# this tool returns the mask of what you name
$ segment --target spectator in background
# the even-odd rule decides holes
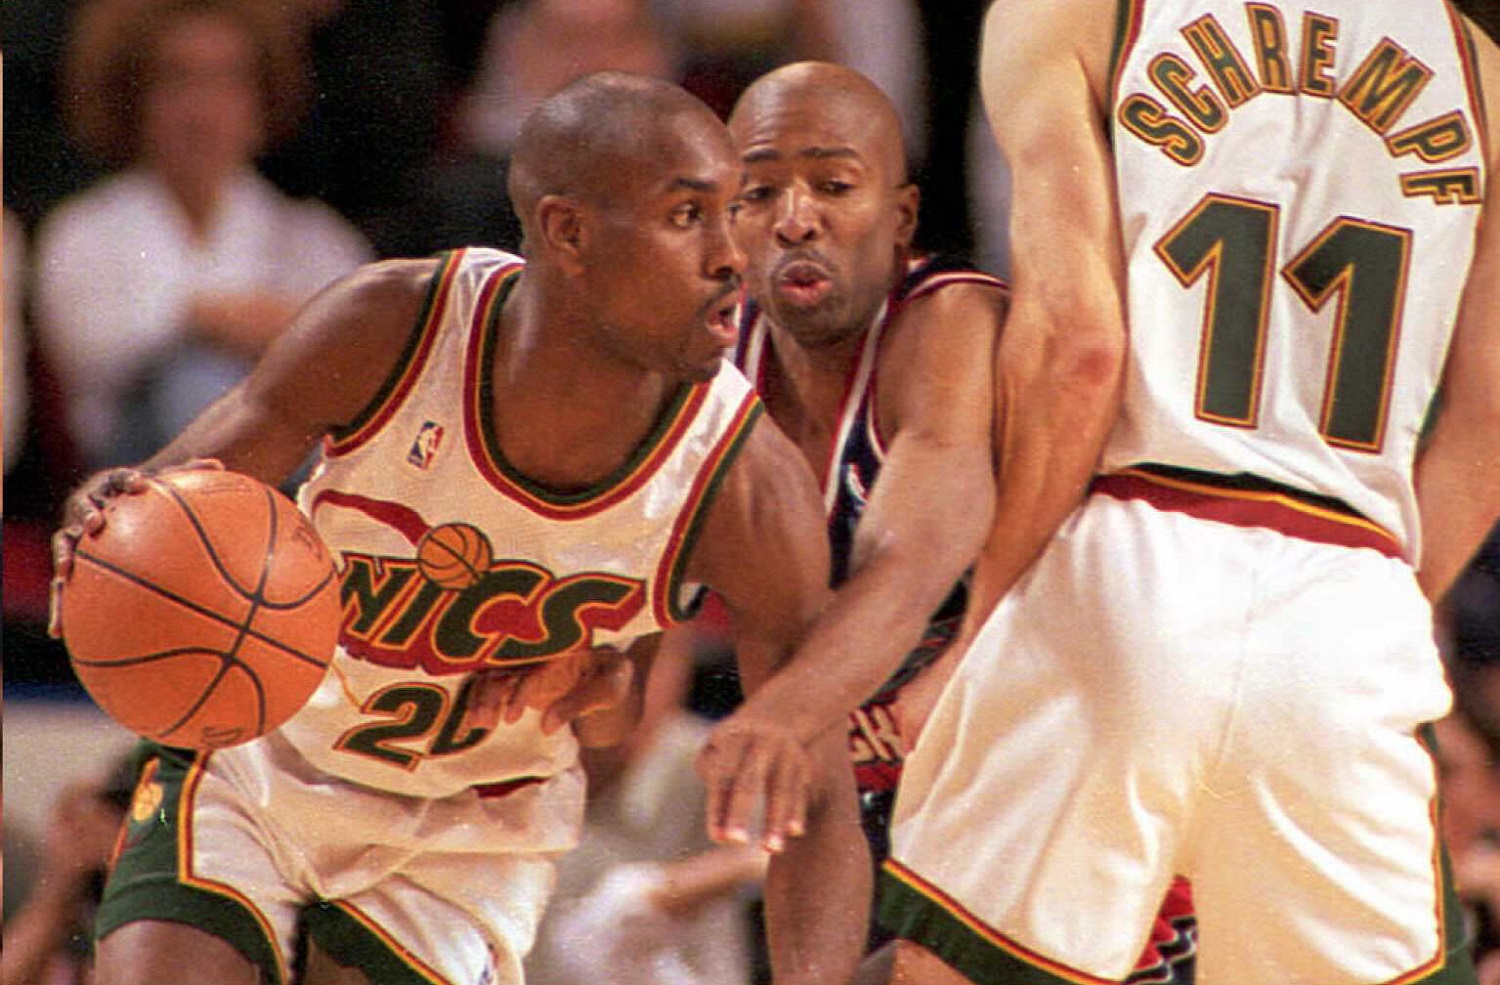
[[[473,78],[457,100],[452,146],[439,153],[426,180],[415,191],[412,236],[405,252],[417,254],[477,243],[519,250],[520,229],[506,190],[508,159],[521,122],[538,102],[575,80],[594,71],[616,70],[673,81],[678,76],[676,53],[661,25],[654,19],[648,0],[522,0],[500,6],[488,23]]]
[[[305,299],[370,257],[369,245],[352,226],[324,205],[288,199],[255,170],[254,161],[265,146],[293,131],[305,100],[308,69],[294,30],[275,5],[242,0],[93,0],[80,8],[66,58],[65,103],[75,135],[94,155],[123,169],[59,205],[44,221],[36,238],[38,338],[62,379],[70,426],[87,468],[141,459],[243,374]]]
[[[716,846],[706,836],[703,787],[693,763],[711,724],[686,706],[695,657],[687,635],[666,636],[653,663],[639,723],[630,738],[619,746],[582,750],[589,798],[579,847],[559,861],[557,889],[526,965],[528,983],[543,985],[745,985],[751,978],[751,929],[746,905],[765,875],[767,855],[756,846]]]
[[[914,0],[862,0],[852,3],[823,0],[657,0],[652,4],[681,54],[681,83],[727,117],[739,95],[752,81],[778,66],[802,60],[830,61],[854,69],[874,82],[894,104],[906,135],[908,159],[913,167],[920,167],[926,154],[926,64],[920,10]]]
[[[384,257],[408,253],[414,227],[420,229],[422,218],[411,213],[408,202],[437,148],[452,68],[444,63],[439,0],[381,0],[375,3],[346,0],[278,0],[299,23],[310,58],[314,90],[306,118],[293,137],[270,150],[260,163],[263,171],[289,194],[319,198],[350,219]]]
[[[54,803],[44,833],[38,870],[14,915],[8,913],[4,930],[5,946],[0,953],[0,985],[84,985],[91,980],[93,915],[102,891],[105,869],[130,802],[136,773],[134,758],[128,755],[117,761],[103,780],[83,780],[69,786]]]
[[[26,278],[25,245],[24,232],[18,219],[7,208],[3,220],[3,291],[4,295],[3,350],[3,375],[0,379],[0,385],[3,389],[3,453],[5,474],[9,474],[16,463],[24,443],[29,393],[26,369],[26,340],[24,324],[23,286]]]
[[[1443,835],[1451,856],[1457,888],[1465,906],[1480,985],[1500,985],[1500,841],[1500,763],[1476,725],[1459,710],[1434,723],[1442,809]]]
[[[754,79],[783,64],[801,60],[831,60],[836,50],[828,0],[658,0],[655,6],[683,53],[682,83],[726,118],[740,94]]]
[[[501,5],[491,18],[473,77],[458,103],[453,146],[441,154],[430,178],[419,188],[412,214],[421,220],[407,252],[420,253],[467,243],[483,243],[515,249],[519,232],[505,192],[504,162],[520,121],[535,102],[590,71],[615,69],[676,81],[725,117],[749,82],[781,64],[808,58],[836,61],[869,76],[895,104],[908,136],[908,158],[919,163],[925,155],[925,65],[919,12],[913,0],[862,0],[856,5],[821,0],[518,0]]]
[[[661,27],[653,17],[648,0],[527,0],[500,8],[491,21],[473,85],[467,93],[460,112],[460,133],[465,146],[498,159],[507,159],[522,121],[540,101],[581,76],[603,70],[618,70],[665,79],[676,76],[676,57]]]

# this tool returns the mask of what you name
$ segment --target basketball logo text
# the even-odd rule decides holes
[[[418,668],[435,675],[466,673],[485,666],[540,660],[591,643],[593,630],[621,631],[642,609],[646,600],[645,582],[601,572],[587,572],[560,578],[534,563],[511,560],[494,561],[462,588],[446,587],[424,576],[416,559],[383,557],[345,553],[340,592],[344,610],[340,641],[349,656],[385,667]]]
[[[1225,127],[1238,108],[1262,97],[1335,101],[1383,141],[1390,159],[1440,166],[1474,147],[1473,129],[1464,110],[1456,107],[1414,122],[1406,114],[1436,72],[1388,36],[1366,52],[1339,49],[1339,19],[1311,11],[1288,22],[1279,10],[1264,3],[1245,3],[1247,47],[1235,41],[1229,28],[1208,13],[1179,29],[1193,56],[1170,51],[1157,52],[1147,68],[1152,90],[1124,94],[1116,116],[1125,131],[1160,150],[1178,164],[1190,168],[1204,160],[1206,144]],[[1480,174],[1474,166],[1406,170],[1397,176],[1404,195],[1429,197],[1436,204],[1474,205],[1480,202]]]

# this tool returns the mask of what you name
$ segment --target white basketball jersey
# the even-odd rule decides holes
[[[523,268],[519,258],[488,249],[468,249],[445,255],[407,350],[383,392],[355,425],[326,442],[321,463],[299,494],[300,503],[339,560],[344,611],[339,647],[324,686],[282,732],[316,767],[377,788],[418,796],[446,796],[470,786],[549,776],[574,764],[576,746],[569,729],[546,737],[536,712],[489,732],[461,728],[469,676],[479,668],[533,661],[592,644],[625,644],[685,619],[683,565],[720,479],[762,410],[744,376],[727,363],[710,382],[683,386],[661,422],[628,463],[596,489],[564,496],[537,486],[506,464],[493,433],[491,371],[502,302]]]
[[[1244,473],[1342,502],[1394,534],[1414,561],[1420,545],[1411,474],[1415,451],[1441,372],[1470,262],[1486,177],[1471,48],[1458,19],[1442,0],[1371,3],[1364,0],[1252,3],[1229,0],[1127,0],[1123,5],[1113,101],[1113,132],[1126,263],[1131,351],[1123,415],[1105,449],[1105,472],[1147,463],[1233,476]]]

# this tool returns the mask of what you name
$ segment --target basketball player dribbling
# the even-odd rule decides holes
[[[1435,824],[1436,769],[1419,733],[1450,706],[1430,611],[1500,515],[1500,124],[1483,114],[1500,104],[1500,52],[1442,0],[1000,0],[989,11],[981,55],[985,107],[1013,174],[1013,303],[997,363],[1000,479],[994,530],[976,571],[977,605],[995,606],[938,701],[901,780],[881,912],[901,940],[895,980],[911,984],[1116,981],[1129,971],[1172,874],[1190,878],[1201,929],[1199,981],[1293,985],[1474,982]]]
[[[612,73],[583,79],[543,103],[527,122],[511,164],[510,193],[524,228],[526,259],[480,248],[370,266],[316,298],[252,374],[137,472],[105,473],[74,494],[54,554],[63,581],[78,532],[101,524],[97,502],[130,490],[140,474],[204,459],[277,483],[321,440],[322,456],[299,501],[340,560],[346,612],[331,674],[303,712],[263,739],[206,756],[156,748],[142,781],[157,807],[132,819],[100,912],[101,985],[290,982],[302,935],[324,980],[402,985],[516,983],[552,882],[552,860],[576,840],[584,801],[574,733],[532,708],[479,725],[468,707],[486,667],[647,638],[688,616],[702,585],[721,593],[746,636],[740,671],[752,691],[773,673],[824,600],[828,561],[815,487],[795,448],[769,423],[744,378],[723,363],[744,258],[728,236],[741,171],[725,128],[698,100],[665,83]],[[787,736],[761,736],[732,795],[766,804],[761,842],[774,853],[767,891],[773,966],[778,983],[843,981],[858,959],[870,882],[842,741],[833,733],[809,748]],[[445,544],[489,544],[484,575],[445,586],[424,578],[417,557],[425,536],[446,527]]]

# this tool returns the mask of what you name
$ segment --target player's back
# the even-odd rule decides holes
[[[1117,58],[1112,125],[1128,280],[1131,349],[1123,414],[1105,450],[1106,471],[1149,463],[1166,467],[1171,482],[1251,476],[1343,503],[1393,534],[1413,556],[1418,534],[1410,466],[1437,385],[1471,258],[1485,179],[1483,131],[1471,48],[1460,22],[1442,0],[1309,0],[1305,3],[1247,3],[1230,0],[1131,0]]]

